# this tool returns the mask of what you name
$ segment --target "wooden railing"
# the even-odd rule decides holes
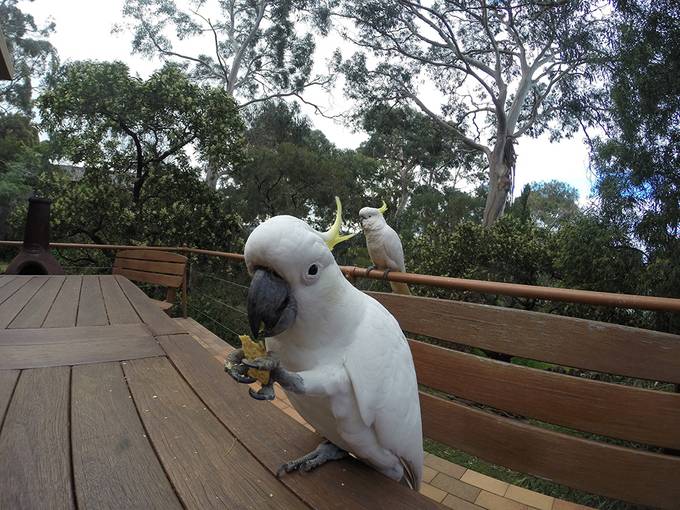
[[[627,308],[642,310],[680,312],[680,299],[674,298],[647,296],[580,290],[507,283],[398,272],[390,272],[385,276],[383,271],[352,266],[340,266],[343,273],[349,278],[365,278],[401,282],[409,284],[452,289],[499,295],[593,305]],[[243,254],[200,249],[188,247],[146,246],[64,243],[50,243],[51,248],[97,249],[101,250],[146,249],[171,251],[219,257],[238,262],[244,262]],[[20,246],[22,241],[0,241],[0,246]]]

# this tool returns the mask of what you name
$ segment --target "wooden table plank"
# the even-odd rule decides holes
[[[137,508],[142,509],[178,509],[182,507],[149,442],[127,388],[121,367],[117,362],[74,367],[72,374],[72,454],[77,503],[80,508],[113,509]]]
[[[75,326],[82,282],[82,276],[78,275],[71,275],[66,277],[65,281],[56,297],[54,302],[45,320],[42,325],[43,328],[65,327]]]
[[[0,370],[0,432],[1,432],[5,414],[11,398],[20,372],[17,370]]]
[[[10,328],[39,328],[44,321],[59,291],[65,280],[65,277],[58,276],[50,278],[46,282],[8,326]]]
[[[63,331],[56,329],[28,330],[15,330],[0,332],[0,369],[33,368],[66,365],[74,365],[151,357],[162,355],[163,351],[155,340],[141,325],[99,327],[101,335],[79,330],[94,330],[98,328],[67,328]],[[130,326],[134,326],[141,331],[136,334]],[[69,330],[73,332],[71,336],[67,336]]]
[[[185,333],[185,331],[146,296],[143,291],[123,276],[117,275],[115,277],[123,291],[143,321],[150,329],[154,335],[170,335],[174,334]]]
[[[8,278],[8,282],[0,288],[0,303],[3,303],[5,301],[24,285],[29,282],[30,278],[26,277],[21,277],[13,276]]]
[[[15,279],[17,277],[14,275],[0,275],[0,287],[2,287],[6,285]]]
[[[103,297],[110,324],[124,324],[141,323],[142,321],[126,297],[113,275],[101,275],[100,281]]]
[[[322,439],[299,424],[272,405],[255,401],[249,396],[246,388],[230,379],[219,364],[214,362],[209,353],[187,335],[159,336],[161,345],[184,378],[220,420],[272,473],[284,462],[307,453],[317,446]],[[348,459],[329,463],[310,473],[284,475],[280,480],[314,509],[362,509],[389,508],[393,510],[445,508],[437,503],[385,477],[356,460]]]
[[[27,282],[8,299],[0,305],[0,329],[6,328],[8,325],[31,299],[50,278],[42,276],[31,277]]]
[[[0,508],[15,509],[70,509],[74,507],[71,477],[69,446],[70,441],[68,408],[69,392],[69,367],[43,369],[23,371],[17,384],[0,436]]]
[[[184,505],[190,508],[217,508],[290,509],[307,507],[280,483],[228,432],[195,395],[167,359],[162,358],[126,362],[123,367],[129,386],[151,440],[162,463]]]
[[[105,325],[109,323],[98,275],[85,275],[83,279],[78,306],[77,322],[76,326],[84,326]]]
[[[0,346],[27,345],[58,343],[87,342],[93,340],[106,340],[115,341],[121,338],[151,338],[151,334],[147,327],[142,324],[128,324],[130,325],[98,326],[55,328],[32,328],[12,330],[0,330]]]

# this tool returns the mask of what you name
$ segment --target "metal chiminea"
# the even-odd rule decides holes
[[[4,274],[35,275],[62,275],[64,271],[49,250],[50,200],[37,198],[29,198],[29,204],[23,243],[22,247],[18,255],[11,261]]]

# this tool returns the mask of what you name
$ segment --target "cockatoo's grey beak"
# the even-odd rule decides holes
[[[248,293],[247,304],[248,319],[252,334],[252,338],[256,339],[260,336],[270,337],[278,335],[290,327],[295,320],[297,311],[296,302],[290,292],[290,288],[286,281],[267,269],[257,268],[254,273]]]

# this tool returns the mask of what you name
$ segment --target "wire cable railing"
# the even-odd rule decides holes
[[[400,282],[408,284],[476,292],[484,294],[491,294],[600,306],[617,307],[644,310],[680,312],[680,299],[674,298],[624,294],[528,285],[437,276],[393,271],[385,275],[383,271],[352,266],[340,266],[341,271],[350,279],[364,278]],[[185,247],[142,246],[65,243],[51,243],[51,248],[68,248],[110,250],[133,249],[146,249],[163,250],[218,257],[241,263],[245,260],[242,254]],[[22,241],[0,241],[0,246],[20,246]]]

